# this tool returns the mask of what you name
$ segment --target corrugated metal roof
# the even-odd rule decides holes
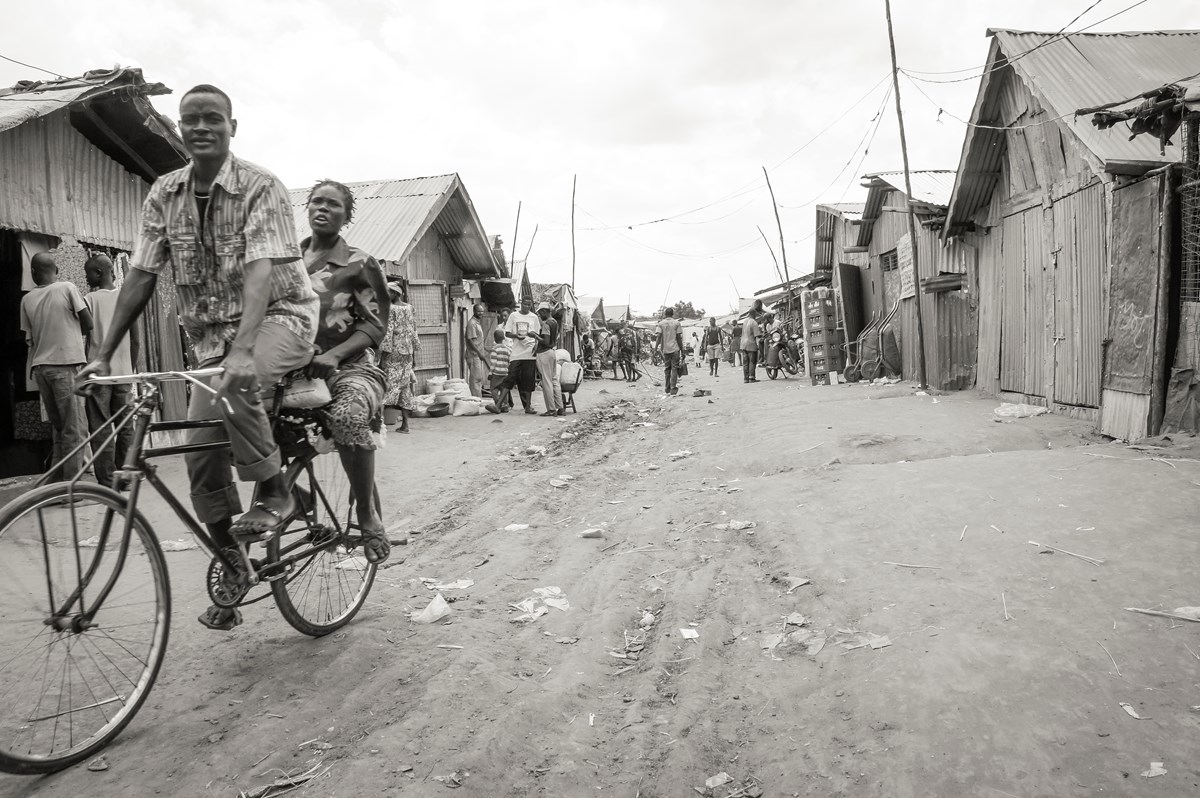
[[[956,172],[950,170],[922,170],[910,172],[910,180],[912,187],[912,198],[920,202],[944,207],[948,205],[952,194]],[[863,176],[868,179],[877,178],[903,194],[905,189],[904,171],[874,173]]]
[[[0,131],[5,131],[85,99],[91,99],[126,90],[138,95],[155,95],[169,93],[169,89],[161,84],[146,84],[140,69],[118,68],[111,70],[94,70],[80,77],[46,81],[24,81],[12,87],[0,89]]]
[[[1179,149],[1169,150],[1164,157],[1150,137],[1129,138],[1096,129],[1088,116],[1074,117],[1075,109],[1099,105],[1200,73],[1200,31],[1170,31],[1072,34],[1061,38],[1052,33],[993,30],[987,63],[965,137],[954,191],[951,198],[946,233],[965,222],[990,200],[1005,151],[1005,131],[973,126],[996,124],[1001,81],[994,78],[1010,69],[1044,108],[1048,119],[1079,141],[1100,167],[1111,161],[1171,162],[1179,160]]]
[[[578,311],[583,315],[589,317],[594,317],[598,309],[602,311],[600,320],[603,320],[603,297],[597,297],[577,296]]]
[[[482,276],[499,275],[489,240],[457,173],[438,176],[398,180],[366,181],[346,184],[355,196],[354,220],[343,230],[343,237],[351,244],[381,260],[402,263],[431,226],[439,234],[458,266],[466,274]],[[309,188],[289,190],[299,235],[304,238],[310,234],[305,209]]]
[[[1200,73],[1200,31],[1100,33],[1078,34],[1048,42],[1055,34],[998,30],[993,33],[1014,70],[1046,106],[1051,117],[1066,115],[1059,123],[1073,132],[1084,145],[1102,161],[1124,160],[1166,162],[1179,160],[1179,150],[1161,156],[1155,143],[1149,139],[1115,136],[1096,129],[1088,118],[1073,116],[1075,109],[1097,105],[1144,91],[1148,88],[1178,81]],[[1029,51],[1022,58],[1015,55]]]
[[[613,321],[620,321],[628,318],[632,318],[629,305],[609,305],[606,309],[606,319]]]

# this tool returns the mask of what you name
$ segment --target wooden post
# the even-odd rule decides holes
[[[572,291],[574,294],[576,281],[576,255],[575,232],[575,206],[577,175],[573,175],[572,190],[571,213],[571,253],[572,251],[571,284]]]
[[[771,246],[760,226],[756,225],[756,228],[767,246],[773,260],[778,277],[784,284],[785,290],[787,287],[786,282],[780,268],[779,262],[775,255]]]
[[[893,85],[899,129],[905,182],[907,213],[912,261],[911,267],[915,294],[914,299],[917,325],[918,381],[920,389],[927,389],[923,320],[921,305],[921,290],[918,263],[918,246],[915,214],[913,207],[910,169],[902,111],[898,79],[898,72],[890,0],[885,0],[885,8],[892,68]]]
[[[764,165],[762,168],[770,195],[779,233],[781,249],[781,256],[783,267],[785,287],[787,294],[787,312],[789,319],[793,316],[793,310],[792,306],[793,300],[786,254],[783,232],[777,205],[766,167]]]

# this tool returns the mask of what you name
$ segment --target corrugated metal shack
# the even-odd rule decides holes
[[[186,164],[183,146],[171,123],[155,111],[148,98],[171,92],[163,84],[145,82],[139,69],[92,70],[81,77],[19,84],[0,91],[0,235],[0,431],[0,477],[39,471],[49,450],[49,426],[41,421],[38,395],[28,379],[25,342],[19,327],[19,305],[24,292],[33,286],[27,264],[34,253],[53,249],[61,279],[70,280],[85,294],[83,263],[92,252],[106,252],[120,265],[126,263],[139,225],[141,205],[154,178]],[[177,369],[185,363],[171,282],[160,279],[157,296],[143,320],[142,368]],[[181,385],[165,388],[164,416],[177,419],[185,413],[186,395]]]
[[[474,301],[483,300],[491,306],[512,306],[511,288],[505,283],[489,283],[486,278],[505,278],[502,258],[498,262],[493,240],[487,236],[458,174],[419,178],[348,183],[356,202],[353,221],[342,231],[346,241],[379,259],[388,275],[401,277],[408,287],[408,301],[415,310],[421,347],[415,365],[419,391],[428,377],[440,375],[463,377],[465,368],[464,334]],[[300,238],[310,235],[307,223],[306,202],[310,188],[290,190]],[[495,323],[489,318],[487,328]]]
[[[1194,74],[1200,67],[1200,31],[1058,35],[996,29],[965,140],[945,230],[946,238],[975,245],[979,251],[979,324],[978,387],[988,393],[1098,422],[1102,432],[1123,439],[1138,439],[1154,432],[1161,418],[1161,345],[1152,334],[1162,287],[1159,256],[1136,231],[1158,227],[1161,191],[1136,178],[1179,158],[1178,153],[1162,155],[1156,142],[1105,134],[1074,110]]]
[[[1091,115],[1093,123],[1101,129],[1119,126],[1110,135],[1145,135],[1160,146],[1160,152],[1181,152],[1183,162],[1153,171],[1123,191],[1140,193],[1145,200],[1137,204],[1141,218],[1117,231],[1126,250],[1133,245],[1160,259],[1155,275],[1160,283],[1156,305],[1144,304],[1140,313],[1123,315],[1124,334],[1160,349],[1150,362],[1153,378],[1159,383],[1167,377],[1161,409],[1156,401],[1150,415],[1162,414],[1161,432],[1200,433],[1200,76],[1152,88],[1136,96],[1120,99],[1099,108],[1081,109],[1078,113]],[[1125,365],[1139,366],[1139,360]],[[1114,262],[1114,270],[1124,265]]]
[[[874,276],[870,269],[870,262],[866,252],[857,247],[858,231],[865,205],[860,203],[817,204],[816,211],[814,274],[830,278],[839,298],[841,309],[838,315],[845,338],[853,342],[878,309],[874,300]]]
[[[893,328],[900,354],[902,376],[911,379],[916,377],[918,356],[915,300],[922,303],[927,384],[942,390],[962,390],[975,385],[977,310],[975,285],[976,249],[962,241],[941,242],[940,233],[956,175],[951,170],[912,171],[911,176],[913,198],[906,197],[903,172],[865,174],[868,195],[851,253],[866,253],[867,261],[862,270],[862,304],[872,315],[866,320],[881,319],[899,302]],[[913,285],[907,213],[910,201],[917,218],[917,257],[920,285]]]

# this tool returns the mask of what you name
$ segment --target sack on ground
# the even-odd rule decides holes
[[[480,415],[483,411],[484,401],[481,397],[467,396],[458,396],[455,401],[452,416],[473,416]]]

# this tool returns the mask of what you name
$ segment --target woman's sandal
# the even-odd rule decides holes
[[[235,608],[224,608],[213,605],[198,617],[199,623],[210,629],[220,631],[229,631],[243,622],[242,616],[239,610]]]
[[[383,527],[373,529],[361,528],[363,552],[369,563],[374,564],[382,563],[390,557],[391,546]]]

